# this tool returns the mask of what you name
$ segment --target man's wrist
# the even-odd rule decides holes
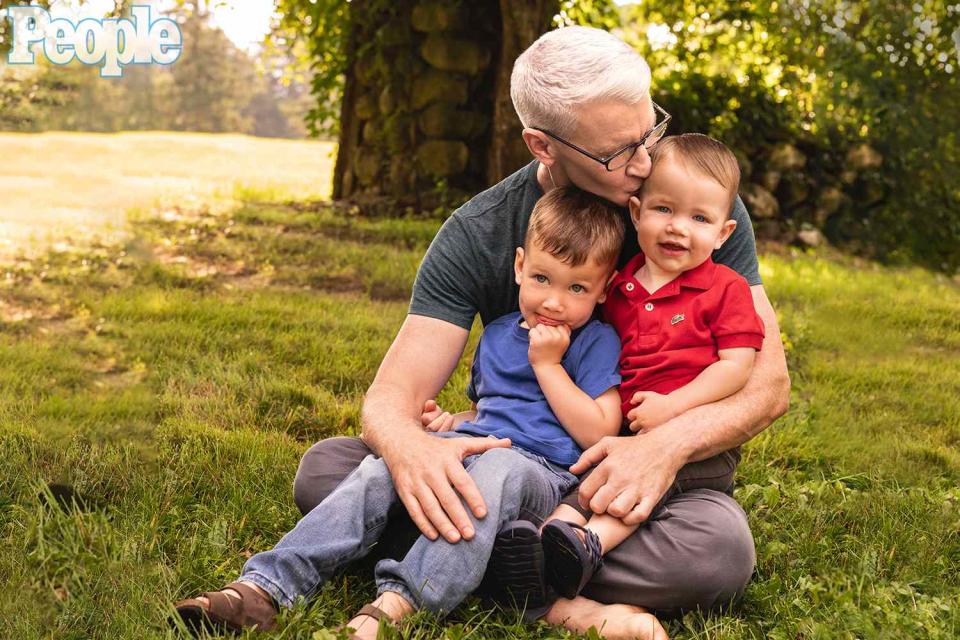
[[[654,446],[665,452],[673,460],[674,466],[678,470],[690,461],[696,450],[696,443],[690,439],[690,431],[685,428],[681,429],[679,425],[671,421],[649,431],[636,434],[638,436],[646,438],[651,436],[660,440]]]
[[[422,435],[426,437],[427,433],[421,424],[415,421],[410,421],[407,427],[391,428],[373,438],[368,428],[363,430],[360,437],[375,454],[387,461],[393,458],[394,451],[411,448],[411,441]]]

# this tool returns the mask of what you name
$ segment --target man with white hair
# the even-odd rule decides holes
[[[457,209],[438,232],[419,269],[408,314],[364,399],[361,438],[333,438],[317,443],[303,456],[293,489],[298,507],[307,514],[372,451],[385,460],[410,519],[398,518],[392,527],[416,526],[425,536],[456,541],[474,536],[473,518],[485,517],[484,503],[462,464],[463,440],[431,437],[425,423],[445,424],[444,414],[431,402],[456,368],[477,313],[484,324],[517,309],[518,293],[511,266],[516,247],[522,246],[532,205],[548,189],[573,184],[623,207],[640,188],[651,167],[649,152],[666,131],[670,116],[650,98],[650,68],[632,48],[603,30],[569,26],[543,35],[516,60],[510,90],[533,162]],[[607,637],[665,636],[650,611],[670,615],[687,610],[713,610],[741,596],[752,572],[756,556],[745,514],[731,496],[740,447],[787,410],[789,382],[776,316],[761,285],[752,226],[739,197],[731,214],[738,227],[712,259],[739,272],[749,283],[767,334],[747,386],[729,398],[689,411],[652,430],[605,439],[585,452],[582,459],[597,465],[576,496],[584,507],[645,525],[606,557],[604,566],[575,600],[538,601],[546,620],[581,632],[594,625]],[[627,234],[619,266],[640,251],[634,234]]]

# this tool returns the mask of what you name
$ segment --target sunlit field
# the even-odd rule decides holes
[[[133,132],[109,134],[56,132],[37,134],[0,133],[0,145],[5,155],[4,169],[0,174],[0,262],[20,254],[34,255],[58,243],[81,243],[97,240],[115,241],[125,235],[128,209],[151,208],[160,201],[194,204],[218,194],[231,194],[237,184],[297,197],[328,197],[335,145],[327,142],[257,138],[241,135],[166,132]]]
[[[217,136],[183,136],[197,145],[194,165],[184,149],[163,151],[162,134],[147,134],[170,182],[220,180],[223,194],[170,200],[152,210],[139,202],[123,238],[66,251],[49,250],[0,268],[0,636],[14,638],[174,638],[166,623],[173,601],[230,582],[250,554],[269,547],[298,520],[290,489],[300,455],[320,437],[358,433],[362,396],[404,316],[414,274],[440,220],[350,218],[324,202],[278,199],[273,181],[266,190],[233,185],[230,177],[279,175],[278,162],[292,168],[285,189],[322,194],[329,175],[328,146],[294,142],[289,155],[316,156],[310,165],[279,157],[286,143]],[[760,261],[767,290],[778,312],[794,385],[789,413],[745,448],[736,496],[746,510],[757,544],[758,568],[741,604],[715,617],[694,614],[666,623],[672,639],[957,638],[960,634],[960,290],[955,281],[918,269],[890,269],[828,252],[808,253],[780,247],[765,252]],[[471,599],[444,620],[420,614],[384,637],[424,639],[538,639],[575,637],[551,626],[521,624],[517,614]],[[316,601],[284,613],[274,637],[324,640],[375,592],[370,568],[361,566],[326,585]],[[84,184],[83,171],[65,166],[54,173],[79,190],[71,198],[54,190],[36,202],[49,209],[59,196],[90,212],[123,203],[131,195]],[[479,327],[475,327],[467,354],[439,399],[451,411],[469,406],[463,392]],[[114,168],[107,180],[149,175],[147,151],[133,161],[89,158],[90,166]],[[275,154],[269,163],[233,148],[255,149],[261,141]],[[111,136],[76,136],[111,148]],[[134,136],[120,135],[118,146],[131,151]],[[42,164],[35,162],[32,175],[43,180]],[[24,146],[42,138],[11,138]],[[227,156],[212,153],[223,142]]]

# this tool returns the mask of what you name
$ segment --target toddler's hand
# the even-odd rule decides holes
[[[453,425],[453,416],[439,407],[434,399],[429,399],[425,402],[420,420],[423,426],[426,431],[434,432],[449,431]]]
[[[538,324],[530,330],[528,356],[532,366],[559,364],[569,345],[571,332],[569,327],[565,325],[553,326]]]
[[[639,391],[632,397],[631,402],[636,406],[627,413],[630,430],[634,432],[641,431],[661,425],[677,415],[673,405],[668,396],[650,391]]]

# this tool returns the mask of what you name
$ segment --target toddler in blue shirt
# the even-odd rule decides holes
[[[543,520],[578,481],[567,469],[588,448],[607,435],[617,435],[621,422],[618,366],[620,343],[614,329],[594,318],[595,306],[603,301],[623,242],[624,227],[620,212],[606,201],[574,188],[555,189],[540,199],[531,215],[524,247],[517,247],[514,267],[521,309],[487,325],[474,357],[468,394],[474,404],[471,410],[454,416],[438,410],[425,427],[440,437],[508,437],[511,445],[468,456],[462,462],[483,497],[488,513],[482,518],[472,517],[475,536],[455,543],[420,536],[402,560],[381,560],[374,568],[379,598],[365,607],[348,623],[357,638],[375,638],[380,618],[396,620],[420,608],[445,615],[481,584],[497,533],[504,524],[518,519]],[[367,554],[378,541],[391,510],[401,504],[384,460],[371,455],[272,549],[249,558],[238,581],[218,592],[179,602],[176,611],[190,626],[272,629],[278,606],[291,607],[298,597],[312,598],[339,569]]]

